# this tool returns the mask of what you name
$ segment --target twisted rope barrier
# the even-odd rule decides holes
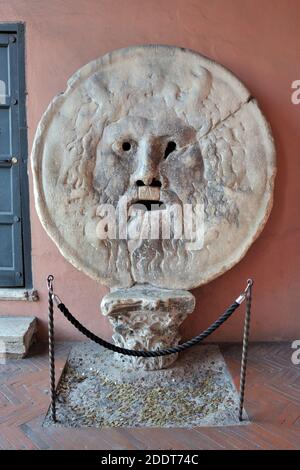
[[[181,344],[170,348],[154,350],[133,350],[117,346],[97,336],[85,327],[74,317],[63,303],[58,303],[57,307],[65,317],[75,328],[89,339],[105,348],[120,354],[131,356],[149,358],[164,356],[181,352],[198,344],[210,335],[228,319],[240,305],[236,300],[224,313],[205,330],[193,338]]]
[[[135,350],[123,348],[115,345],[94,334],[78,321],[71,313],[65,305],[53,291],[53,285],[54,275],[49,275],[47,279],[48,295],[48,327],[49,349],[49,368],[51,396],[51,413],[53,421],[56,422],[56,413],[55,368],[54,345],[54,324],[53,307],[55,302],[59,310],[65,317],[75,328],[89,339],[103,347],[117,353],[130,356],[149,358],[164,356],[181,352],[190,348],[200,343],[222,325],[236,310],[246,299],[246,313],[244,329],[243,346],[241,366],[240,385],[239,420],[242,421],[242,415],[244,399],[246,374],[248,345],[250,322],[252,291],[253,281],[248,279],[246,288],[240,295],[227,309],[224,313],[207,328],[195,337],[183,343],[173,347],[155,350]]]

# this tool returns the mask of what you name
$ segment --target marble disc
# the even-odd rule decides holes
[[[256,102],[242,83],[224,67],[193,51],[170,46],[138,46],[112,52],[86,65],[72,76],[65,92],[55,97],[44,114],[37,129],[32,152],[32,162],[36,207],[43,226],[68,261],[94,279],[110,287],[128,287],[137,283],[148,283],[157,287],[190,289],[208,282],[232,267],[243,257],[266,223],[272,206],[274,181],[276,169],[274,144],[270,128]],[[171,227],[170,237],[120,237],[118,224],[116,236],[105,226],[109,236],[103,239],[103,221],[112,218],[111,207],[119,216],[124,199],[128,210],[145,200],[161,204],[156,212],[156,217],[163,217],[173,206],[182,210],[182,219],[185,223],[184,209],[189,206],[195,218],[192,226],[195,230],[190,238],[183,229],[181,236]],[[129,232],[136,233],[151,212],[134,210],[126,219],[125,225]],[[181,215],[175,212],[178,221]]]

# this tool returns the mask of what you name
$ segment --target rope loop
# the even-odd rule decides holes
[[[117,346],[97,336],[89,330],[77,320],[63,303],[57,295],[53,293],[53,284],[54,276],[50,275],[47,279],[47,282],[49,293],[57,305],[57,307],[65,317],[75,328],[89,339],[107,349],[123,355],[148,358],[146,357],[156,357],[179,353],[200,343],[210,335],[224,323],[235,311],[248,296],[251,295],[251,290],[253,283],[252,279],[248,279],[246,288],[240,296],[229,306],[225,312],[206,329],[193,338],[183,343],[173,347],[156,350],[133,350]]]

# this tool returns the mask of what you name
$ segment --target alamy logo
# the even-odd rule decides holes
[[[292,349],[295,349],[291,357],[291,360],[294,365],[299,365],[300,363],[300,340],[294,340],[292,344]]]
[[[6,358],[7,348],[6,343],[2,340],[0,340],[0,364],[6,364]]]
[[[300,80],[296,80],[292,82],[291,88],[294,89],[291,96],[291,102],[296,105],[300,104]]]
[[[141,201],[131,204],[126,196],[120,196],[117,208],[110,204],[100,204],[97,209],[97,215],[100,219],[96,227],[96,238],[103,240],[109,239],[113,240],[116,239],[132,241],[141,240],[184,240],[187,244],[187,249],[192,250],[198,250],[202,249],[204,243],[205,223],[205,216],[204,204],[200,203],[194,205],[186,203],[182,205],[174,203],[166,206],[159,201]]]

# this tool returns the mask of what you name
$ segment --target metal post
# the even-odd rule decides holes
[[[49,372],[50,384],[51,404],[50,406],[51,410],[52,421],[56,422],[56,401],[55,378],[55,362],[54,339],[54,322],[53,299],[53,283],[54,277],[50,274],[47,279],[48,293],[48,335],[49,357]]]
[[[247,287],[245,292],[246,296],[246,309],[244,325],[243,343],[242,352],[241,365],[240,380],[239,403],[239,421],[243,421],[243,416],[244,398],[245,392],[246,372],[247,366],[248,348],[249,338],[250,322],[251,312],[252,290],[253,282],[250,278],[247,282]]]

